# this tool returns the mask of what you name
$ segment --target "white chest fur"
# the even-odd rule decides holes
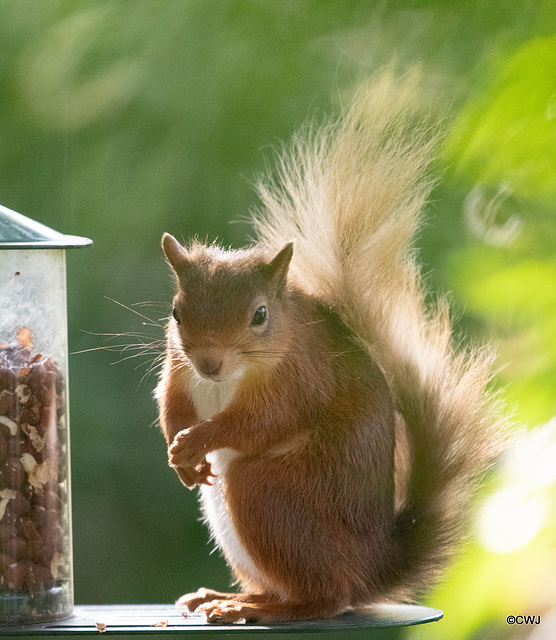
[[[212,465],[213,472],[217,476],[213,482],[213,486],[201,485],[201,504],[205,519],[210,528],[212,537],[223,552],[226,559],[233,569],[237,569],[242,575],[247,577],[256,585],[263,588],[266,581],[254,564],[251,558],[241,543],[230,517],[225,496],[226,487],[225,476],[230,462],[241,454],[230,447],[209,453],[206,458]],[[217,413],[225,409],[234,396],[239,382],[239,378],[217,383],[204,380],[192,380],[189,389],[198,417],[202,420],[208,420]]]
[[[232,399],[239,383],[239,377],[220,382],[215,382],[194,377],[192,377],[189,386],[189,392],[192,398],[198,416],[200,420],[207,420],[217,413],[225,409]]]

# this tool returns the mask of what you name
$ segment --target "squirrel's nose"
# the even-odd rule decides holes
[[[223,361],[215,357],[210,357],[208,356],[199,358],[197,362],[197,367],[200,373],[206,376],[216,376],[220,371],[222,367]]]

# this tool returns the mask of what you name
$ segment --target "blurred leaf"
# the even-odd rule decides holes
[[[453,163],[456,171],[479,183],[496,184],[507,180],[515,191],[535,199],[548,198],[556,195],[556,36],[530,40],[504,65],[495,81],[471,100],[460,114],[452,136],[447,143],[447,154]]]
[[[106,32],[115,16],[115,11],[108,3],[79,12],[57,23],[29,45],[22,56],[19,65],[20,86],[23,101],[42,125],[53,129],[68,130],[82,127],[96,120],[104,114],[124,105],[133,95],[140,71],[140,62],[130,57],[111,60],[101,68],[93,71],[87,68],[87,58],[100,33]]]
[[[532,260],[524,261],[514,264],[508,252],[497,256],[491,247],[483,247],[466,251],[465,264],[454,265],[453,277],[455,282],[464,288],[470,311],[483,313],[512,314],[520,324],[535,321],[553,320],[556,316],[556,263]]]
[[[461,112],[444,149],[451,167],[448,173],[452,183],[468,190],[463,207],[468,230],[482,242],[468,241],[448,259],[450,279],[459,300],[464,301],[467,316],[473,317],[484,324],[488,333],[496,341],[504,370],[499,379],[509,382],[508,396],[519,408],[519,415],[529,423],[543,422],[556,413],[556,266],[555,258],[556,224],[553,206],[556,195],[556,36],[528,40],[506,59],[501,52],[486,66],[489,70]]]
[[[465,300],[467,314],[482,318],[487,324],[489,336],[495,340],[499,356],[499,364],[504,368],[499,375],[501,381],[508,383],[507,395],[511,403],[519,407],[519,415],[530,424],[544,422],[556,413],[556,293],[556,263],[531,259],[514,263],[513,254],[504,249],[495,250],[491,247],[477,247],[472,250],[460,251],[452,257],[450,268],[452,281],[460,299]]]

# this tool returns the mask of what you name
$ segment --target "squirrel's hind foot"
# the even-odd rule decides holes
[[[201,587],[198,591],[181,596],[176,602],[176,606],[181,607],[186,607],[190,612],[194,612],[202,605],[206,603],[216,604],[215,603],[232,601],[244,603],[248,603],[263,602],[268,600],[268,596],[257,594],[233,593],[226,593],[218,592],[214,590]]]
[[[276,600],[264,595],[236,594],[216,594],[220,596],[227,596],[227,598],[217,598],[209,600],[209,590],[200,590],[206,598],[205,603],[197,604],[199,596],[190,598],[186,596],[188,608],[197,612],[204,613],[208,622],[214,624],[226,624],[243,622],[260,623],[266,623],[321,619],[326,619],[336,616],[348,609],[348,607],[340,606],[336,603],[326,602],[286,603]],[[184,599],[180,599],[179,603]]]

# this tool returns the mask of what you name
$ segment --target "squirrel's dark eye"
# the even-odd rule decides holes
[[[267,310],[265,306],[260,306],[255,312],[251,322],[251,326],[258,326],[263,325],[267,318]]]
[[[178,315],[176,307],[174,306],[172,310],[172,314],[177,324],[180,324],[180,320]]]

